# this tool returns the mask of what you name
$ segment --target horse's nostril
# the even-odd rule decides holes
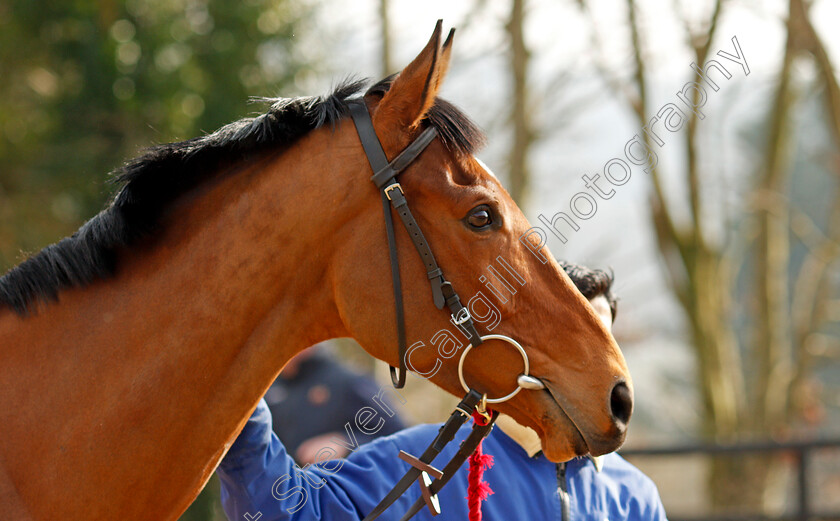
[[[632,412],[633,404],[632,394],[628,386],[623,382],[616,384],[611,393],[610,402],[611,411],[614,418],[618,423],[626,425],[630,418]]]

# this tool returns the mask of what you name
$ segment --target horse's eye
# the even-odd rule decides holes
[[[472,228],[478,230],[483,230],[493,224],[493,219],[491,211],[489,207],[485,205],[481,205],[470,211],[466,218],[466,223]]]

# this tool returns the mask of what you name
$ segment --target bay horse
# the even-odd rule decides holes
[[[0,280],[0,517],[17,520],[176,519],[200,491],[265,391],[287,361],[304,348],[328,338],[352,336],[374,357],[396,366],[394,306],[379,196],[369,179],[372,173],[348,113],[348,101],[357,97],[365,102],[387,158],[393,158],[426,128],[435,127],[438,135],[401,176],[402,188],[443,270],[464,295],[476,295],[482,288],[475,274],[501,254],[527,284],[504,309],[496,332],[518,339],[531,360],[531,374],[545,384],[545,390],[522,392],[497,408],[539,433],[546,457],[555,462],[615,450],[623,441],[632,403],[632,384],[621,351],[590,306],[554,260],[537,258],[518,241],[531,227],[502,185],[474,156],[484,136],[457,108],[437,97],[451,57],[452,32],[442,45],[440,22],[428,44],[403,71],[365,91],[362,82],[343,83],[328,96],[275,100],[266,114],[233,123],[203,137],[154,147],[119,170],[120,189],[110,204],[73,234],[19,264]],[[432,304],[426,274],[405,230],[398,229],[397,243],[405,293],[406,336],[410,339],[430,339],[450,318]],[[521,370],[521,357],[500,342],[489,341],[471,353],[465,374],[479,392],[507,393]],[[430,380],[455,396],[462,395],[456,359],[449,359]],[[413,352],[412,364],[425,370],[437,360],[432,348]]]

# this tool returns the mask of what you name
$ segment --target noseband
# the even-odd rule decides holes
[[[432,127],[427,128],[392,161],[388,161],[374,128],[366,103],[362,99],[349,102],[348,106],[362,145],[374,174],[371,179],[380,191],[388,241],[398,334],[398,367],[389,367],[394,388],[403,388],[406,376],[406,346],[405,321],[397,247],[391,207],[397,212],[425,266],[431,287],[434,304],[440,310],[445,304],[449,309],[452,321],[461,327],[468,336],[470,344],[461,354],[458,369],[459,378],[466,394],[425,452],[418,458],[402,451],[398,455],[412,467],[363,521],[373,521],[401,496],[416,479],[420,483],[422,495],[401,519],[408,520],[426,504],[434,515],[440,513],[437,493],[489,433],[498,415],[497,411],[488,411],[486,404],[503,402],[513,397],[522,389],[544,389],[541,381],[529,375],[529,360],[524,348],[512,338],[496,334],[481,336],[476,329],[469,311],[461,302],[451,283],[446,280],[417,222],[410,211],[402,188],[396,176],[415,160],[437,136],[437,131]],[[518,376],[516,389],[503,397],[489,399],[467,385],[463,372],[464,359],[471,349],[481,344],[485,340],[499,340],[507,342],[518,350],[524,361],[524,373]],[[485,425],[474,424],[472,432],[462,443],[457,453],[442,471],[429,465],[471,415],[476,411],[486,419]]]

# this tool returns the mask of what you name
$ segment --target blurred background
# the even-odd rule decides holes
[[[156,0],[41,2],[0,0],[0,266],[5,271],[29,254],[69,234],[102,208],[113,190],[105,175],[148,145],[192,137],[263,109],[249,97],[322,94],[348,75],[377,79],[401,69],[425,44],[438,17],[458,29],[454,56],[444,93],[488,131],[490,144],[480,156],[501,178],[533,223],[568,209],[572,196],[586,190],[581,175],[602,174],[607,160],[624,157],[625,144],[637,134],[657,153],[657,165],[634,166],[629,178],[565,241],[548,240],[554,256],[614,271],[620,304],[614,331],[635,377],[636,407],[625,454],[656,481],[671,518],[808,519],[803,510],[840,513],[840,446],[840,367],[840,88],[838,84],[840,2],[833,0],[466,0],[462,1],[334,0]],[[700,80],[691,65],[718,60],[732,76],[710,73],[720,90],[709,89],[701,117],[687,110],[678,132],[658,131],[662,144],[641,129],[669,102],[681,106],[676,94],[687,82]],[[411,376],[401,414],[411,422],[442,420],[455,401]],[[346,339],[333,347],[338,355],[387,384],[387,370]],[[217,503],[218,485],[214,478],[183,520],[225,519]],[[750,72],[716,53],[735,54],[732,38],[736,37]],[[729,452],[732,447],[770,451]]]

